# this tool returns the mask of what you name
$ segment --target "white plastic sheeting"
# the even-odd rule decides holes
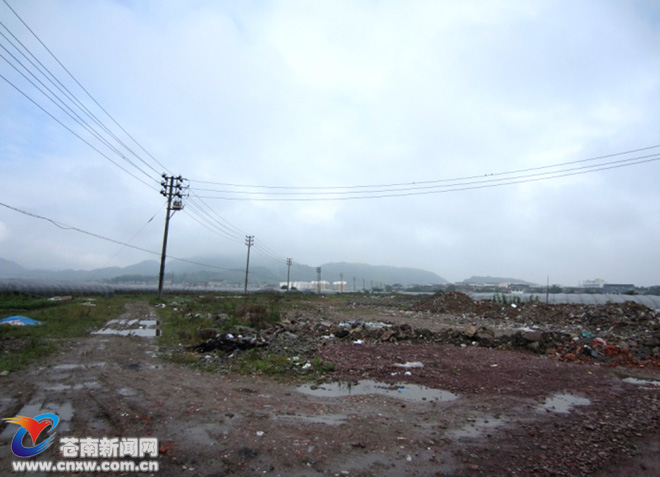
[[[13,292],[24,293],[32,295],[43,296],[72,295],[93,295],[112,296],[114,293],[114,288],[110,286],[99,283],[89,282],[91,283],[74,282],[55,280],[17,279],[0,279],[0,293],[5,292]]]
[[[583,304],[592,305],[612,303],[623,303],[627,301],[641,304],[653,309],[660,310],[660,296],[654,295],[632,295],[610,294],[558,294],[548,294],[548,303],[555,304]],[[518,300],[525,302],[536,300],[546,303],[546,294],[512,293],[514,294],[505,294],[507,301]],[[470,296],[475,300],[492,300],[495,295],[502,295],[494,293],[471,293]]]

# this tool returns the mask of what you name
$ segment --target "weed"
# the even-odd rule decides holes
[[[125,298],[108,298],[96,299],[93,303],[88,300],[80,298],[66,301],[51,301],[26,295],[2,294],[0,298],[0,318],[18,314],[25,314],[41,322],[43,325],[29,326],[20,326],[0,325],[0,370],[13,371],[24,367],[34,361],[50,354],[56,350],[60,341],[85,336],[92,330],[100,328],[102,324],[119,314],[126,300]]]

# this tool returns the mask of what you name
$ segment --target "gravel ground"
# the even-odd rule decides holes
[[[660,391],[657,367],[611,367],[595,362],[582,363],[564,362],[554,355],[427,342],[367,342],[355,345],[351,339],[308,340],[306,346],[318,345],[317,352],[335,368],[322,382],[307,383],[299,377],[276,380],[265,377],[202,372],[161,360],[156,340],[147,337],[95,335],[71,343],[69,348],[28,370],[0,377],[0,411],[3,417],[45,409],[61,414],[66,436],[156,436],[160,442],[160,476],[280,475],[284,476],[521,475],[660,475]],[[327,321],[336,324],[349,320],[386,321],[439,331],[448,327],[464,328],[474,317],[414,311],[399,300],[376,303],[366,300],[345,307],[325,306],[290,313],[288,321]],[[14,459],[8,446],[15,428],[0,428],[0,469],[4,475]],[[130,304],[119,319],[148,319],[156,316],[147,304]],[[56,445],[42,455],[41,459],[59,459]]]

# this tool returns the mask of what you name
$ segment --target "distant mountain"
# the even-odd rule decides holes
[[[474,276],[459,283],[465,284],[480,285],[488,285],[504,283],[512,284],[529,285],[533,285],[535,284],[524,280],[513,278],[498,277],[484,276]]]
[[[446,284],[446,280],[432,272],[414,268],[383,266],[341,262],[321,264],[321,279],[331,282],[339,281],[342,274],[350,289],[355,278],[357,288],[362,288],[363,280],[367,287],[378,284],[390,285],[395,284],[407,285]],[[32,278],[77,281],[153,281],[159,272],[159,261],[149,260],[125,267],[109,267],[86,271],[76,270],[28,270],[11,261],[0,259],[0,278]],[[171,260],[166,263],[166,281],[177,283],[196,283],[214,281],[241,283],[245,280],[245,258],[239,257],[205,256],[196,256],[187,261]],[[287,263],[277,264],[256,257],[251,259],[249,274],[250,283],[277,285],[287,279]],[[290,272],[290,281],[313,281],[317,279],[317,268],[293,262]]]
[[[25,274],[30,272],[28,270],[13,262],[0,258],[0,278],[19,278],[25,276]]]
[[[366,287],[371,287],[371,282],[388,285],[394,284],[409,285],[418,284],[422,285],[431,284],[445,284],[449,282],[433,272],[414,268],[387,266],[379,266],[357,263],[336,262],[321,265],[321,279],[331,282],[339,281],[341,277],[347,282],[350,290],[355,278],[357,288],[361,288],[363,279],[366,283]],[[292,280],[312,281],[317,279],[316,267],[299,266],[292,269]]]

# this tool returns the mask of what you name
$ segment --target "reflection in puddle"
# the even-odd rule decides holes
[[[302,393],[319,397],[342,397],[356,395],[360,395],[377,394],[407,401],[417,402],[428,401],[451,401],[457,399],[459,396],[450,392],[412,384],[390,384],[368,380],[363,380],[356,383],[346,382],[326,383],[319,385],[315,385],[309,384],[298,387],[297,390]]]
[[[47,413],[51,413],[56,414],[60,420],[56,431],[67,432],[70,428],[70,423],[74,413],[73,405],[69,400],[61,403],[35,403],[27,404],[20,409],[15,415],[33,417]],[[10,440],[17,430],[16,425],[7,425],[0,435],[0,441],[6,441]]]
[[[590,400],[586,398],[566,393],[564,394],[556,394],[547,398],[544,404],[537,409],[539,411],[546,411],[558,413],[569,413],[573,407],[592,404]]]
[[[46,385],[42,388],[48,391],[59,392],[73,390],[92,389],[96,389],[100,388],[100,384],[95,381],[86,382],[77,384],[67,384],[57,383],[50,385]]]
[[[53,371],[67,371],[77,369],[93,367],[98,367],[105,366],[108,364],[105,362],[98,362],[94,363],[88,363],[84,364],[76,363],[67,363],[63,364],[55,365],[50,368]]]
[[[452,439],[471,438],[477,438],[482,436],[489,430],[500,426],[504,424],[504,420],[502,419],[491,417],[479,418],[475,419],[470,423],[459,429],[455,429],[447,432],[447,436]]]
[[[92,334],[103,335],[134,336],[145,337],[153,337],[160,336],[160,331],[157,320],[124,320],[118,319],[116,320],[111,320],[106,323],[105,327],[97,331],[92,332]]]
[[[121,396],[128,397],[137,395],[138,393],[136,390],[126,387],[117,390],[117,393],[121,395]]]
[[[325,415],[280,415],[274,416],[276,420],[303,422],[313,424],[324,424],[334,426],[338,426],[345,423],[348,417],[347,415],[337,414],[327,414]]]
[[[624,382],[632,384],[648,386],[660,386],[660,381],[648,380],[641,379],[630,377],[622,379]]]

